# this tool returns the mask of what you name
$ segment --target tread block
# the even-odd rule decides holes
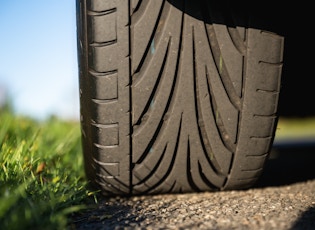
[[[120,175],[119,170],[119,163],[115,162],[113,163],[105,163],[99,164],[99,170],[100,168],[99,174],[103,176],[104,177],[108,178],[117,177]]]
[[[89,63],[91,68],[98,72],[105,72],[114,71],[118,69],[118,58],[117,45],[115,42],[115,44],[107,46],[103,46],[91,47],[92,55],[92,57],[90,57],[90,60],[94,60],[93,63]]]
[[[117,99],[118,97],[118,78],[117,73],[112,74],[100,76],[96,76],[94,81],[93,82],[94,84],[93,89],[95,89],[93,92],[94,95],[93,95],[95,99],[104,100],[108,100]]]
[[[119,107],[119,103],[117,100],[113,100],[113,101],[107,103],[97,102],[95,100],[92,109],[92,116],[95,123],[100,124],[110,124],[117,123],[119,116],[117,113],[117,111]]]
[[[103,15],[91,16],[90,22],[92,29],[92,35],[91,41],[97,43],[101,43],[118,40],[117,39],[117,21],[116,16],[117,18],[117,13],[115,12],[111,12],[113,13]]]
[[[119,145],[119,128],[118,124],[102,125],[97,124],[93,124],[92,126],[94,130],[93,131],[94,135],[93,139],[97,142],[95,144],[101,145],[104,146],[112,146]]]
[[[89,9],[93,10],[94,11],[105,11],[113,9],[117,7],[117,0],[106,1],[102,0],[91,0],[89,4]]]

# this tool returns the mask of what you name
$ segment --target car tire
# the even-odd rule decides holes
[[[267,30],[250,16],[256,17],[249,4],[241,5],[235,1],[215,0],[211,1],[153,0],[118,0],[114,1],[88,0],[77,0],[77,27],[82,141],[85,171],[89,181],[100,189],[105,196],[195,192],[243,189],[253,186],[262,173],[274,139],[277,122],[277,111],[281,79],[284,38],[272,31]]]

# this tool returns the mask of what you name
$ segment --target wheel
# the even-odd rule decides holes
[[[257,16],[250,4],[240,4],[235,1],[211,0],[186,1],[178,0],[118,0],[114,1],[96,0],[77,0],[77,25],[81,121],[83,153],[86,176],[91,183],[100,188],[104,195],[127,195],[213,191],[250,188],[256,182],[262,172],[273,142],[277,121],[277,111],[281,79],[284,37],[273,32],[271,27]]]

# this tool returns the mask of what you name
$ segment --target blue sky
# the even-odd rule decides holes
[[[71,119],[79,119],[79,98],[77,61],[76,38],[76,23],[75,0],[0,0],[0,28],[1,32],[0,39],[0,97],[3,97],[3,91],[5,91],[12,101],[16,113],[31,116],[35,118],[43,119],[51,115],[56,115],[62,118]]]

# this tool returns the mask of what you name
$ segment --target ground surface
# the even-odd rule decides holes
[[[173,195],[165,195],[145,196],[126,198],[105,198],[100,201],[98,206],[90,210],[74,216],[71,228],[80,230],[87,229],[181,229],[271,229],[283,230],[315,229],[315,169],[312,164],[315,160],[315,146],[304,146],[287,147],[280,146],[275,148],[266,166],[265,172],[257,185],[249,190],[241,191],[233,191],[210,193],[200,193]]]

